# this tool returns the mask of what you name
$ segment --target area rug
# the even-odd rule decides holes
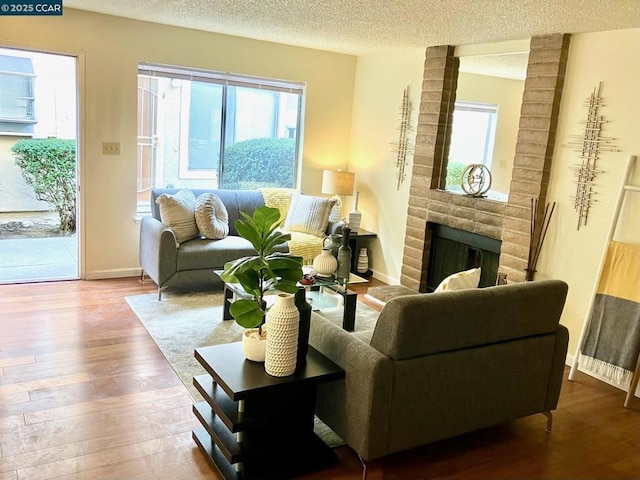
[[[243,329],[233,321],[222,321],[223,292],[192,292],[188,293],[164,292],[162,301],[157,301],[157,293],[126,297],[126,300],[136,315],[141,321],[184,384],[196,402],[202,401],[202,397],[193,385],[193,377],[207,373],[194,357],[194,349],[199,347],[240,341]],[[358,301],[356,311],[355,332],[364,331],[374,328],[379,312]],[[317,420],[315,431],[327,444],[334,446],[344,443],[327,427]],[[342,323],[343,307],[321,309],[315,312],[340,326]]]

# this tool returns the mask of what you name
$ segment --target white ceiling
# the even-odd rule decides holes
[[[357,55],[408,48],[422,48],[433,45],[459,45],[525,39],[535,35],[554,33],[573,33],[634,28],[640,26],[639,0],[346,0],[64,0],[64,6],[68,7],[124,17],[299,46]]]
[[[511,53],[487,55],[469,56],[460,57],[459,71],[488,76],[502,77],[507,78],[524,81],[526,78],[529,52],[521,52],[517,53]]]

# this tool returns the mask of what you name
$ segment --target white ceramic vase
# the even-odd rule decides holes
[[[354,209],[348,213],[348,225],[352,232],[357,233],[360,225],[362,216],[360,211],[358,211],[359,192],[355,193]]]
[[[267,314],[267,320],[268,332],[266,344],[265,367],[266,373],[272,376],[281,377],[293,374],[296,368],[298,335],[299,331],[299,312],[295,304],[294,296],[286,293],[279,293],[276,298],[275,304],[270,308]]]
[[[332,254],[331,249],[327,247],[328,248],[323,248],[321,253],[313,259],[313,267],[318,276],[323,277],[328,277],[332,276],[335,272],[337,268],[338,264],[337,260]]]
[[[357,261],[357,269],[356,267],[357,272],[363,274],[367,272],[369,268],[368,265],[369,261],[368,260],[367,248],[361,248],[359,254]]]
[[[242,341],[242,348],[246,358],[249,360],[256,362],[264,362],[266,354],[266,329],[264,324],[262,330],[262,335],[260,335],[258,328],[247,329],[243,332]]]

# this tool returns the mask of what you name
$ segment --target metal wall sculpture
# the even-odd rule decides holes
[[[407,156],[413,153],[414,147],[409,140],[409,133],[414,130],[411,124],[411,119],[412,105],[409,96],[409,85],[404,90],[400,110],[400,115],[399,138],[398,142],[392,142],[392,151],[397,154],[396,162],[397,174],[397,189],[399,190],[402,183],[406,178]]]
[[[593,182],[596,175],[603,172],[598,169],[596,163],[600,159],[599,155],[603,152],[612,152],[619,151],[613,144],[614,138],[601,136],[602,125],[608,122],[599,114],[598,109],[604,105],[603,100],[600,94],[602,82],[600,82],[593,92],[586,100],[584,104],[588,109],[587,119],[583,122],[585,126],[584,133],[580,135],[570,135],[571,140],[565,146],[579,153],[580,163],[569,167],[576,172],[577,184],[575,196],[570,196],[574,201],[574,207],[578,215],[577,229],[587,224],[589,208],[596,201]]]

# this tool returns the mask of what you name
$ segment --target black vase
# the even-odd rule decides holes
[[[306,291],[304,287],[299,287],[295,295],[295,304],[298,309],[300,315],[298,339],[297,360],[297,366],[299,367],[305,364],[308,350],[308,345],[310,326],[312,307],[306,300]]]
[[[350,229],[346,226],[343,228],[341,245],[338,250],[338,266],[336,276],[338,282],[344,285],[348,283],[350,277],[351,263],[351,249],[349,246]]]

